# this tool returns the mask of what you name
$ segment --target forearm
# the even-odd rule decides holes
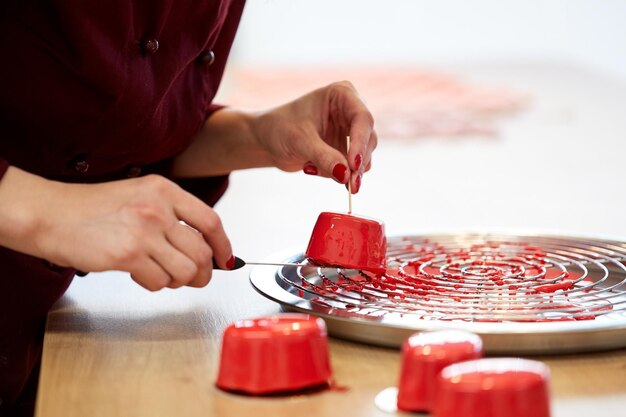
[[[260,113],[251,113],[228,109],[223,109],[214,113],[206,122],[191,145],[173,161],[172,175],[179,178],[223,175],[238,169],[275,166],[267,150],[260,146],[256,133],[255,125],[259,123]]]
[[[202,286],[207,284],[211,276],[214,259],[221,268],[231,267],[232,249],[217,214],[201,201],[167,179],[156,175],[95,184],[69,184],[48,180],[11,166],[0,182],[0,245],[11,249],[47,260],[61,266],[71,267],[84,271],[120,270],[130,272],[133,279],[146,288],[156,290],[167,286],[173,288],[183,285]]]
[[[0,245],[21,252],[36,256],[41,256],[37,241],[37,235],[42,226],[42,221],[52,208],[51,206],[53,200],[51,196],[62,184],[28,173],[15,167],[9,167],[5,175],[0,181]]]
[[[227,109],[219,110],[210,116],[193,142],[182,154],[175,158],[170,174],[179,178],[223,175],[238,169],[261,167],[275,167],[288,172],[303,170],[308,174],[332,178],[340,184],[350,183],[354,194],[359,190],[363,173],[370,168],[371,155],[377,143],[373,117],[350,82],[338,82],[315,90],[297,99],[266,111],[250,113]],[[346,145],[347,136],[350,141],[349,152]]]

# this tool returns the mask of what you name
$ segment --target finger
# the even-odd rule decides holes
[[[191,258],[176,248],[165,238],[155,243],[150,249],[151,257],[170,275],[172,279],[185,285],[195,277],[198,272],[198,268]],[[178,223],[171,228],[181,227]],[[166,235],[172,232],[168,230]],[[176,283],[169,283],[174,285],[176,288]]]
[[[211,248],[199,232],[184,224],[180,224],[169,229],[166,234],[166,238],[171,245],[179,251],[183,253],[193,261],[197,269],[196,275],[185,284],[194,287],[203,287],[207,285],[211,279],[213,263],[213,253]]]
[[[308,175],[317,175],[319,174],[319,170],[318,169],[313,163],[309,161],[303,166],[303,172]]]
[[[174,208],[177,217],[201,233],[213,252],[213,256],[221,268],[228,270],[234,266],[234,259],[231,244],[223,228],[222,223],[218,215],[212,209],[199,199],[181,189],[179,194],[176,198]]]
[[[369,160],[371,153],[370,140],[372,139],[373,125],[373,120],[371,115],[365,107],[364,110],[357,111],[352,117],[350,121],[350,147],[347,158],[350,163],[351,170],[357,172],[362,172],[365,163]]]
[[[365,156],[369,148],[369,142],[374,126],[374,120],[372,115],[365,103],[354,87],[350,82],[345,81],[331,85],[331,90],[330,94],[331,106],[334,110],[336,118],[343,121],[343,125],[347,126],[350,138],[350,148],[347,154],[347,159],[349,163],[349,167],[351,171],[357,171],[361,170],[364,162]]]
[[[374,129],[370,134],[370,138],[368,142],[367,148],[364,154],[363,160],[358,169],[352,172],[351,179],[351,190],[353,194],[357,194],[361,188],[362,184],[363,177],[363,173],[368,171],[371,167],[372,154],[377,145],[377,135]]]
[[[339,151],[324,141],[315,130],[312,129],[305,133],[306,138],[297,138],[301,146],[300,152],[303,158],[309,161],[305,165],[303,169],[306,173],[317,175],[332,178],[337,182],[343,184],[347,184],[349,173],[348,162],[345,156]],[[316,172],[311,168],[315,166]]]
[[[152,291],[156,291],[168,286],[169,286],[172,281],[171,276],[156,262],[152,258],[147,258],[137,263],[130,271],[132,279],[145,289]]]
[[[346,184],[346,188],[353,194],[357,194],[359,191],[361,187],[362,180],[363,174],[359,172],[353,172],[350,179],[351,183],[351,187],[349,189],[347,185]]]
[[[368,143],[368,147],[364,154],[363,160],[363,164],[361,168],[361,173],[366,172],[371,166],[371,161],[373,153],[377,146],[378,142],[378,137],[376,131],[372,130]]]

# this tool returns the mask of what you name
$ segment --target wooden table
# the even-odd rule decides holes
[[[484,230],[495,231],[531,231],[626,238],[624,183],[626,176],[626,86],[568,65],[515,65],[465,66],[462,71],[474,80],[506,83],[529,93],[533,99],[525,112],[502,123],[502,137],[493,139],[382,141],[374,162],[375,170],[364,178],[362,192],[354,199],[355,211],[386,220],[389,233]],[[254,398],[220,392],[215,386],[221,336],[224,327],[238,319],[279,313],[278,306],[254,292],[248,282],[249,269],[232,272],[217,272],[209,287],[150,293],[139,288],[124,273],[108,272],[77,279],[49,316],[37,405],[38,417],[107,416],[291,416],[304,414],[318,416],[389,416],[374,405],[375,395],[398,382],[399,351],[332,339],[330,346],[335,380],[349,388],[346,392],[331,391],[288,397]],[[317,214],[324,210],[345,211],[345,192],[327,181],[298,174],[289,175],[270,170],[256,170],[233,174],[231,189],[218,207],[237,254],[253,261],[289,247],[304,248]],[[626,416],[626,350],[541,358],[552,370],[553,417]]]

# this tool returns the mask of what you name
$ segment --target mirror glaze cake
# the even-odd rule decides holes
[[[549,368],[541,362],[518,358],[488,358],[462,362],[451,365],[443,369],[437,381],[437,394],[432,415],[438,417],[477,416],[502,417],[550,417]]]
[[[326,326],[321,318],[300,314],[284,314],[277,316],[242,320],[228,326],[224,331],[218,379],[216,385],[223,390],[255,395],[261,395],[293,391],[318,386],[324,386],[330,383],[332,375],[329,355]]]
[[[382,222],[374,219],[342,213],[322,212],[319,216],[313,230],[305,255],[313,263],[326,266],[335,266],[350,269],[355,269],[376,272],[383,272],[386,267],[386,240],[384,226]]]

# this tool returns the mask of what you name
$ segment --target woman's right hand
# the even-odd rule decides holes
[[[217,215],[210,207],[169,180],[156,175],[98,184],[69,184],[50,181],[11,166],[0,182],[0,245],[44,259],[59,265],[92,272],[108,270],[126,270],[138,284],[152,291],[166,287],[175,288],[185,285],[199,287],[207,285],[212,275],[213,257],[221,268],[229,270],[234,262],[230,242]]]

